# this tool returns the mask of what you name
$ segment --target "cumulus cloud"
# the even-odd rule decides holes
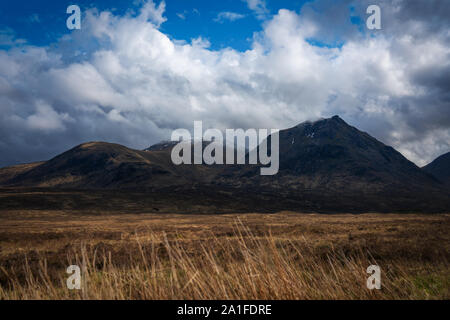
[[[448,39],[448,22],[444,19],[433,20],[433,26],[427,25],[426,11],[411,7],[410,1],[395,1],[391,11],[386,10],[387,2],[383,4],[384,12],[391,12],[383,20],[383,31],[373,34],[357,32],[353,23],[343,27],[340,36],[346,41],[337,48],[312,45],[310,39],[321,39],[327,28],[314,19],[314,11],[305,6],[300,12],[281,10],[264,24],[262,32],[255,35],[251,49],[241,53],[233,49],[211,50],[207,41],[199,38],[188,43],[171,39],[159,29],[164,19],[165,3],[145,2],[137,15],[117,16],[110,12],[88,11],[81,31],[64,38],[55,46],[35,47],[9,40],[12,47],[0,51],[0,161],[1,165],[46,159],[82,142],[98,140],[120,143],[139,149],[168,138],[175,128],[192,128],[194,120],[203,120],[205,127],[224,128],[286,128],[307,120],[339,114],[349,122],[399,150],[410,159],[421,165],[450,150],[450,98],[449,94],[450,46]],[[359,14],[357,1],[352,14]],[[412,10],[413,14],[405,16],[404,10]],[[426,7],[435,2],[419,2]],[[399,28],[402,24],[416,28]],[[330,21],[328,29],[336,28]],[[335,21],[338,26],[345,22]]]
[[[56,131],[65,129],[63,122],[71,120],[70,116],[66,113],[62,114],[57,113],[53,108],[44,102],[37,101],[36,106],[36,112],[28,116],[25,120],[25,126],[32,130],[51,131]]]
[[[149,2],[144,2],[144,4],[138,17],[138,19],[146,21],[150,21],[154,23],[156,27],[158,27],[167,20],[163,15],[165,11],[165,6],[166,6],[164,1],[161,1],[158,6],[152,1],[147,1]]]

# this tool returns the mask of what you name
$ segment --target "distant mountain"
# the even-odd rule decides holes
[[[194,206],[213,205],[217,208],[237,208],[241,211],[271,211],[286,210],[331,212],[342,211],[353,212],[426,211],[433,212],[447,210],[450,206],[450,198],[448,190],[430,174],[422,170],[391,147],[385,145],[369,135],[349,125],[336,115],[329,119],[302,123],[297,126],[280,132],[280,169],[277,176],[260,176],[260,165],[237,166],[174,165],[171,160],[171,151],[175,143],[165,142],[153,146],[143,151],[133,150],[120,145],[98,142],[82,144],[44,163],[0,169],[0,186],[17,187],[31,187],[114,190],[137,190],[141,192],[148,190],[154,194],[170,194],[170,202],[184,199]]]
[[[444,183],[450,186],[450,152],[439,157],[429,164],[427,166],[423,167],[423,170],[434,176],[435,178]]]
[[[165,187],[175,185],[189,185],[198,178],[207,178],[211,167],[200,168],[196,166],[182,167],[173,165],[170,158],[170,149],[159,147],[154,151],[142,151],[130,149],[121,145],[101,142],[92,142],[80,145],[48,161],[38,165],[30,166],[30,170],[26,170],[14,175],[9,179],[0,182],[1,185],[19,186],[56,187],[60,188],[101,189],[131,189]],[[9,173],[13,168],[0,169],[0,180],[2,176],[9,177]]]
[[[168,141],[163,141],[154,145],[153,145],[143,151],[162,151],[170,149],[174,147],[178,142]]]

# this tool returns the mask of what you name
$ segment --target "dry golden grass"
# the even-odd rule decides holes
[[[450,215],[306,215],[290,213],[207,216],[191,215],[79,215],[69,212],[11,211],[0,213],[0,299],[449,299],[450,278],[449,273]],[[74,263],[83,269],[83,289],[71,291],[66,288],[66,267]],[[382,271],[382,289],[371,291],[366,288],[367,266],[378,264]]]

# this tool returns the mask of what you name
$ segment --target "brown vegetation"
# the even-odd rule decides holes
[[[2,211],[0,215],[0,299],[449,299],[450,278],[449,273],[450,215],[383,215],[377,214],[355,215],[326,215],[282,213],[272,215],[262,214],[230,215],[171,215],[153,214],[131,215],[82,215],[65,211]],[[69,291],[66,286],[66,268],[74,263],[83,269],[83,290]],[[366,286],[366,268],[373,264],[380,265],[382,272],[382,290],[369,291]]]

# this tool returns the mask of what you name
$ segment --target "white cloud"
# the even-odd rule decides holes
[[[307,40],[324,31],[309,19],[303,19],[303,15],[284,9],[264,24],[262,33],[255,36],[251,51],[241,52],[232,49],[212,50],[206,40],[199,38],[189,43],[172,40],[158,29],[165,20],[163,2],[157,6],[151,1],[145,4],[138,17],[116,16],[109,12],[87,11],[83,38],[72,37],[70,41],[62,40],[65,50],[24,46],[0,51],[0,143],[4,161],[25,161],[45,159],[81,142],[99,140],[121,143],[137,149],[170,137],[172,129],[192,127],[194,120],[203,120],[206,126],[221,128],[248,128],[253,127],[286,128],[306,120],[338,114],[351,123],[398,149],[418,164],[423,164],[450,149],[450,112],[445,79],[449,69],[450,46],[438,33],[416,42],[410,34],[380,34],[374,37],[352,37],[340,48],[313,47]],[[81,48],[88,53],[81,58],[72,52]],[[51,131],[58,131],[59,135],[49,136]]]
[[[26,43],[26,39],[17,39],[13,30],[9,28],[5,28],[7,29],[0,29],[0,46],[12,46],[24,44]]]
[[[155,26],[159,28],[159,26],[167,20],[163,15],[165,11],[165,6],[166,6],[164,1],[161,1],[158,6],[152,1],[149,1],[145,2],[142,8],[139,16],[138,19],[146,21],[150,21],[155,24]]]
[[[249,9],[255,12],[255,13],[259,19],[265,19],[269,11],[267,9],[265,0],[244,0],[242,1],[246,2]]]
[[[176,14],[180,19],[185,20],[186,20],[187,17],[191,15],[200,15],[200,13],[198,9],[194,8],[192,10],[188,11],[189,10],[185,10],[182,12],[176,13]]]
[[[36,112],[25,119],[26,126],[32,130],[55,131],[65,130],[64,121],[73,121],[67,113],[61,114],[57,113],[53,108],[44,102],[38,101],[36,105]]]
[[[227,20],[230,21],[234,21],[245,18],[245,15],[233,12],[220,12],[214,20],[215,21],[221,23],[222,23]]]

